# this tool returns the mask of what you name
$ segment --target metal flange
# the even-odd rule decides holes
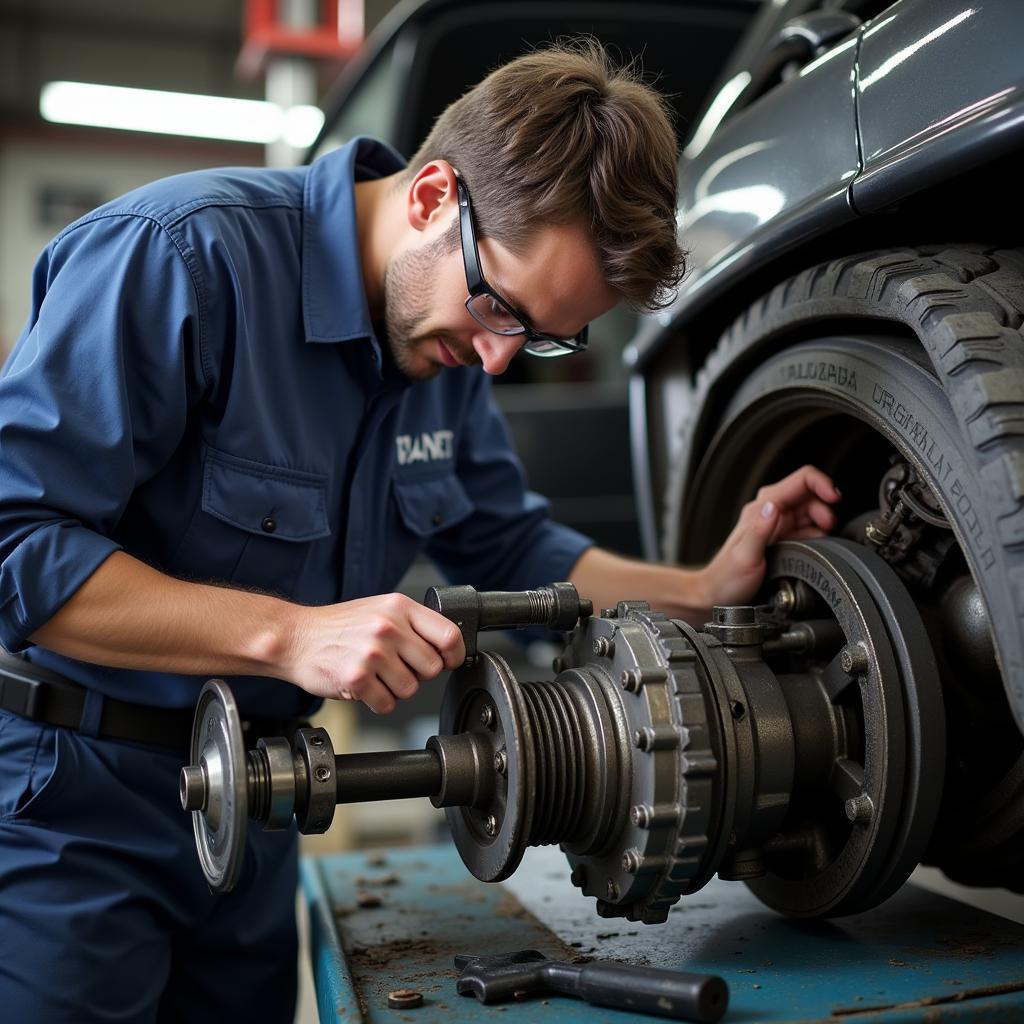
[[[788,838],[803,837],[805,852],[797,859],[787,854],[776,871],[770,858],[768,874],[747,883],[756,896],[771,907],[792,916],[832,916],[856,912],[871,905],[871,897],[887,879],[892,859],[893,845],[901,827],[905,782],[914,775],[908,768],[907,728],[900,660],[889,633],[875,587],[870,585],[870,566],[849,557],[841,540],[819,540],[777,544],[769,561],[767,580],[799,580],[813,591],[841,628],[846,643],[818,676],[818,690],[790,701],[794,718],[811,697],[823,707],[831,707],[843,740],[820,791],[808,792],[803,809],[795,807],[787,820]]]
[[[482,881],[499,881],[510,876],[518,866],[528,845],[535,802],[536,778],[526,752],[533,740],[527,710],[520,688],[506,662],[496,654],[483,652],[473,665],[464,667],[452,675],[446,688],[440,716],[440,732],[445,735],[474,734],[479,743],[487,748],[492,762],[499,752],[504,754],[504,774],[497,773],[494,786],[480,806],[446,806],[445,814],[458,852],[469,870]]]
[[[239,712],[231,691],[223,680],[211,679],[204,685],[197,704],[190,746],[190,763],[181,772],[181,798],[183,809],[192,811],[194,836],[203,872],[212,890],[219,892],[229,892],[237,882],[245,850],[248,817],[247,764]]]

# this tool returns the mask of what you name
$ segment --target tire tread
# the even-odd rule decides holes
[[[679,556],[686,486],[713,426],[717,398],[730,392],[754,355],[765,356],[782,345],[787,334],[811,322],[887,321],[903,325],[916,335],[947,395],[960,428],[973,447],[976,467],[999,541],[1012,607],[992,610],[1003,670],[1019,722],[1024,722],[1024,642],[1020,636],[1024,612],[1024,290],[1024,251],[971,244],[953,244],[880,251],[845,256],[807,269],[777,285],[729,326],[696,376],[693,399],[680,424],[678,456],[670,468],[663,518],[663,555],[674,562]]]

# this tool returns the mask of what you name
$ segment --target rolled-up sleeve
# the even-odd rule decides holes
[[[29,637],[58,611],[118,545],[116,527],[133,492],[165,464],[185,431],[188,409],[204,388],[200,293],[182,247],[158,222],[131,213],[99,217],[72,227],[45,250],[34,269],[32,313],[0,377],[0,644],[14,652],[29,646]]]
[[[520,590],[567,578],[582,553],[594,544],[592,539],[549,518],[547,500],[528,489],[523,468],[513,449],[508,426],[494,399],[487,378],[480,373],[469,400],[465,421],[470,426],[463,432],[456,458],[456,473],[475,510],[467,519],[434,536],[426,552],[448,578],[484,589]]]

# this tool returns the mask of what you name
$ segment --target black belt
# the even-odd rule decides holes
[[[88,690],[60,675],[17,656],[0,651],[0,708],[30,720],[77,730],[81,728]],[[104,696],[98,729],[95,734],[100,738],[124,740],[174,749],[187,756],[190,751],[194,709],[163,708],[123,701]],[[290,719],[243,716],[242,727],[246,748],[252,748],[261,736],[291,736],[303,722],[298,719]]]

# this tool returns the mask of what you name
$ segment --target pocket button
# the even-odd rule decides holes
[[[261,526],[263,531],[267,533],[274,533],[277,528],[276,520],[269,516],[267,516],[262,521]]]

